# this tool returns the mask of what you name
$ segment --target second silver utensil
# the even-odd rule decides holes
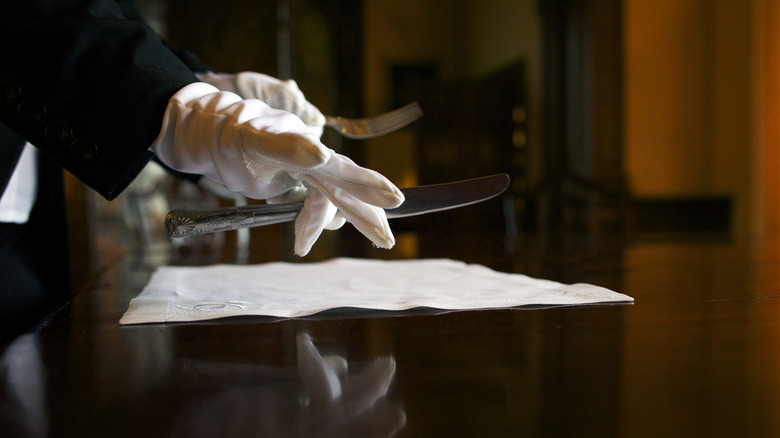
[[[346,137],[356,139],[365,139],[377,137],[395,131],[404,127],[419,119],[423,114],[421,107],[416,101],[403,107],[374,117],[364,118],[346,118],[338,116],[326,116],[326,126],[330,126]]]

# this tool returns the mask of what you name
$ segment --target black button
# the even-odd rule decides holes
[[[32,100],[23,100],[17,107],[17,116],[21,122],[29,124],[35,124],[40,123],[45,119],[46,113],[45,107],[39,102]]]
[[[47,124],[44,129],[44,135],[47,142],[57,145],[65,145],[71,140],[72,132],[68,124],[60,120],[56,120]]]
[[[69,147],[68,154],[71,161],[83,163],[89,161],[97,155],[97,146],[91,140],[85,139],[76,139],[71,142]]]
[[[15,102],[20,98],[21,94],[21,89],[18,84],[12,82],[7,80],[2,80],[0,83],[0,103],[5,104],[11,104]]]

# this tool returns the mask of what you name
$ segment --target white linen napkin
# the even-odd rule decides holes
[[[547,280],[535,279],[524,275],[498,272],[484,266],[446,259],[387,260],[337,258],[325,262],[309,263],[278,262],[254,265],[217,265],[202,267],[160,267],[154,274],[140,295],[132,300],[119,324],[129,324],[194,321],[245,315],[281,317],[303,317],[327,310],[352,308],[391,311],[425,308],[449,310],[490,309],[534,305],[576,305],[613,302],[631,303],[633,298],[602,287],[586,284],[567,285]]]

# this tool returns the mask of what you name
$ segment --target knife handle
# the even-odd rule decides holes
[[[184,237],[214,232],[233,230],[293,221],[303,207],[303,203],[288,203],[286,204],[268,204],[219,208],[204,210],[195,210],[177,209],[169,212],[164,219],[164,227],[171,237]]]

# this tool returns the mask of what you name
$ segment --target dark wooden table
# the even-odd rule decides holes
[[[561,242],[549,247],[521,239],[511,255],[493,240],[458,241],[444,245],[417,243],[419,256],[447,256],[565,282],[592,282],[635,297],[635,304],[441,313],[414,312],[286,319],[248,318],[189,324],[118,326],[118,320],[158,264],[172,262],[141,251],[130,252],[109,265],[90,289],[76,297],[69,305],[52,315],[38,331],[23,336],[7,347],[2,360],[1,436],[349,436],[351,432],[369,430],[382,436],[437,437],[450,436],[780,436],[780,238],[748,242],[677,237],[669,239],[602,244]],[[392,357],[397,365],[388,394],[348,417],[344,407],[307,403],[297,366],[296,335],[309,334],[322,355],[339,355],[349,363],[347,386],[377,358]]]

